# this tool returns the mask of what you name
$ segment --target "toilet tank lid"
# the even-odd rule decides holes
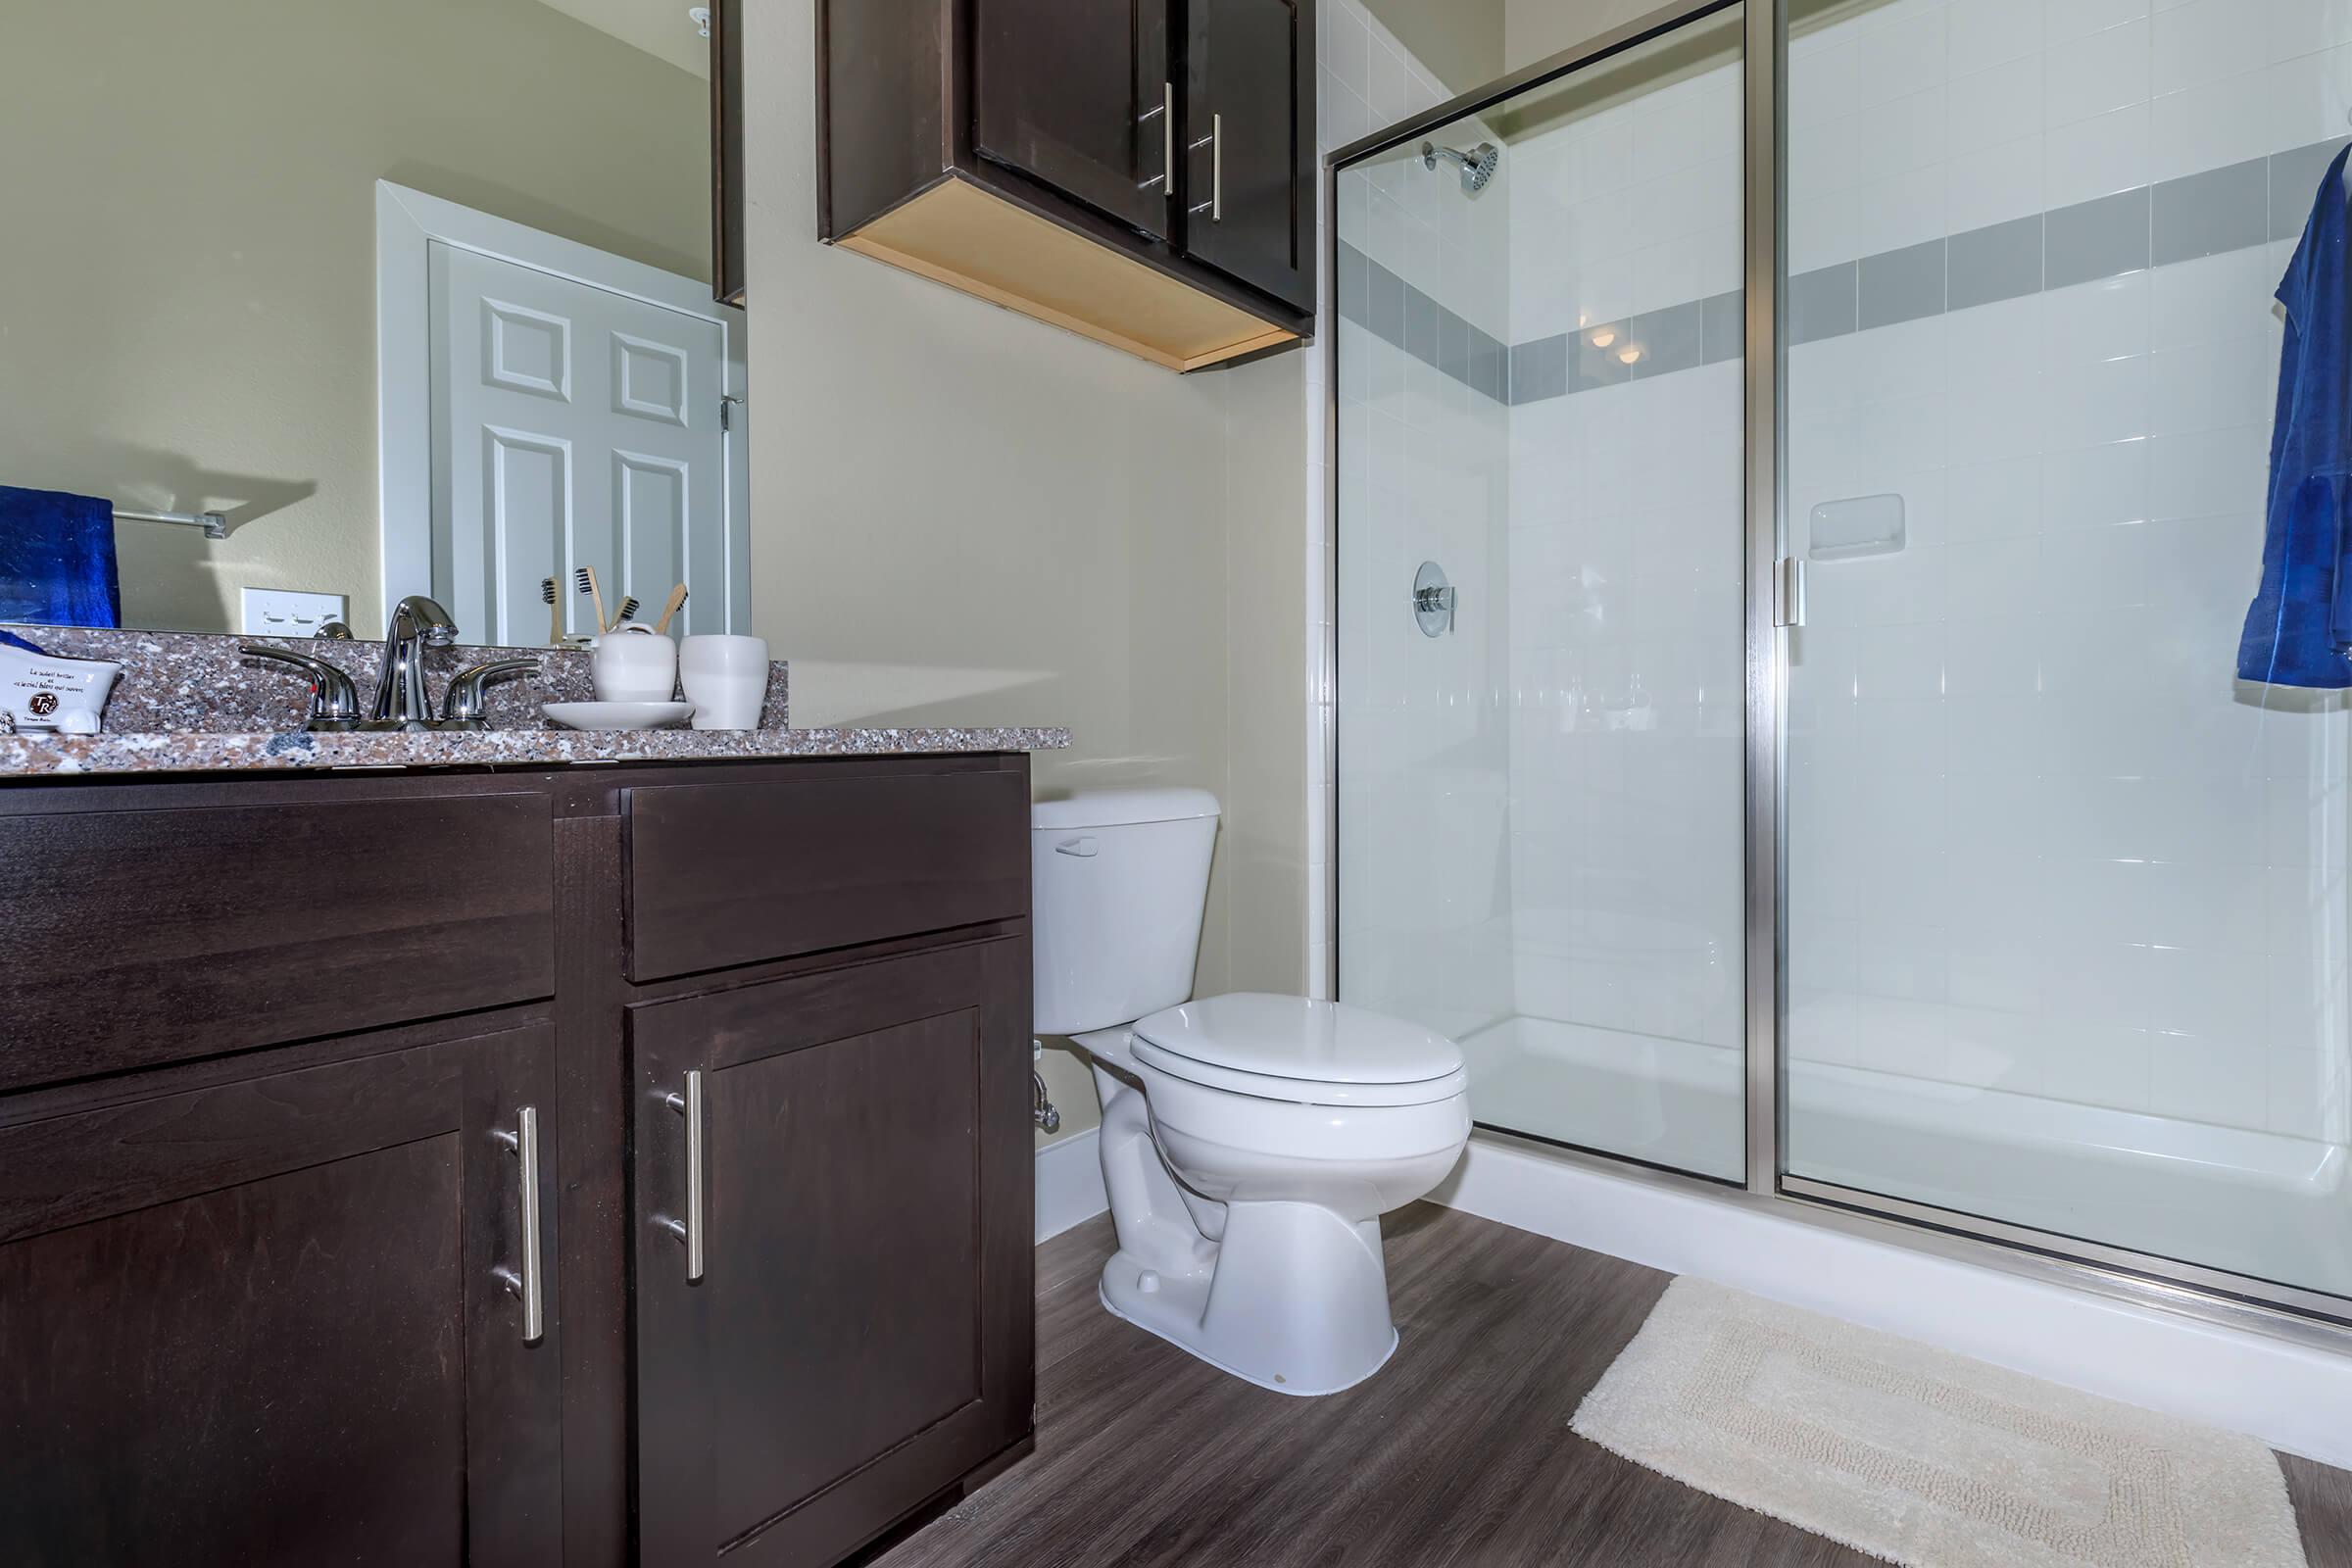
[[[1216,798],[1206,791],[1187,787],[1082,791],[1061,799],[1036,802],[1032,808],[1032,831],[1060,831],[1214,817],[1220,813]]]
[[[1330,1084],[1397,1084],[1427,1082],[1459,1072],[1464,1062],[1456,1043],[1409,1020],[1347,1004],[1271,994],[1240,993],[1193,1001],[1151,1015],[1132,1025],[1136,1038],[1171,1054],[1237,1072]]]

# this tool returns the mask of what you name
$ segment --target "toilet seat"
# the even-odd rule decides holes
[[[1467,1089],[1460,1050],[1449,1040],[1404,1020],[1341,1004],[1257,993],[1239,993],[1183,1004],[1134,1023],[1129,1048],[1135,1060],[1187,1083],[1256,1099],[1299,1103],[1372,1107],[1427,1105],[1453,1099]]]

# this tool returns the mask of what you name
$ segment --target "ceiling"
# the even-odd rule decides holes
[[[690,0],[540,0],[545,5],[696,75],[708,77],[708,43],[688,15]]]

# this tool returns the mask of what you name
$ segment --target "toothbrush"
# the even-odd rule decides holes
[[[543,602],[551,607],[551,621],[550,646],[561,646],[564,636],[562,610],[557,592],[557,580],[553,575],[542,578],[541,591]]]
[[[655,628],[658,633],[666,634],[671,621],[688,597],[687,586],[681,582],[675,585],[671,591],[663,611]]]
[[[615,628],[628,623],[640,608],[639,602],[634,596],[622,598],[612,623]]]
[[[604,606],[594,567],[589,565],[576,568],[574,575],[578,593],[591,598],[599,636],[611,629],[605,618]]]

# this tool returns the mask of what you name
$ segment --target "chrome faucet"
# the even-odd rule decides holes
[[[457,641],[458,628],[445,610],[428,596],[413,595],[401,600],[389,617],[380,676],[370,710],[370,727],[399,728],[427,728],[435,720],[423,662],[424,649],[450,646]]]

